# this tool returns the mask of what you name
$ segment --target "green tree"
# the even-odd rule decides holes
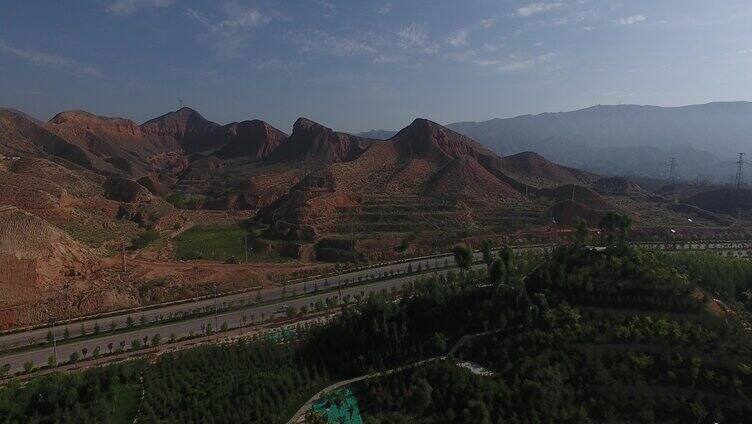
[[[472,250],[467,246],[463,244],[456,244],[452,250],[456,264],[464,272],[469,270],[472,265],[473,261],[473,254]]]
[[[631,218],[627,215],[611,211],[610,211],[601,219],[599,226],[602,234],[606,236],[606,243],[611,246],[618,245],[624,245],[632,222]]]
[[[493,242],[490,240],[486,239],[482,241],[482,249],[483,260],[486,266],[489,272],[494,259],[492,254]]]
[[[25,374],[26,373],[31,373],[34,369],[34,363],[32,362],[25,362],[23,366]]]
[[[161,342],[161,335],[158,333],[157,333],[153,335],[151,339],[151,343],[154,348],[155,352],[156,351]]]
[[[501,284],[505,282],[506,274],[506,269],[503,262],[500,258],[496,258],[492,263],[489,272],[489,279],[491,284],[496,285]]]
[[[575,245],[581,247],[587,245],[588,242],[589,232],[587,221],[579,217],[575,217],[574,222],[575,233],[574,240]]]

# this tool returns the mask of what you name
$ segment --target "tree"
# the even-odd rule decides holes
[[[0,368],[0,376],[4,376],[8,374],[10,370],[11,367],[10,364],[5,364],[1,367]]]
[[[429,383],[425,379],[421,378],[417,383],[417,386],[414,393],[414,405],[417,410],[422,413],[431,406],[432,402],[432,397],[433,389]]]
[[[585,220],[579,217],[575,217],[574,222],[575,231],[575,235],[574,242],[576,246],[581,247],[587,245],[588,241],[589,231],[587,223]]]
[[[220,329],[221,329],[222,332],[227,332],[228,330],[228,326],[227,322],[223,322]]]
[[[48,366],[51,368],[55,367],[56,363],[56,359],[54,355],[50,355],[48,358]]]
[[[97,335],[99,334],[101,329],[98,323],[95,323],[93,330],[93,334]]]
[[[48,330],[46,337],[47,342],[49,343],[53,343],[54,337],[54,336],[51,330]]]
[[[141,349],[142,343],[140,339],[133,339],[131,342],[131,349],[133,350],[137,350]]]
[[[151,343],[154,348],[155,352],[156,351],[161,342],[161,335],[158,333],[157,333],[153,335],[151,339]]]
[[[452,250],[456,264],[464,272],[469,270],[472,265],[473,261],[473,253],[470,248],[463,244],[456,244]]]
[[[63,337],[66,341],[70,336],[70,332],[67,326],[66,328],[65,326],[63,334]]]
[[[111,352],[112,354],[113,348],[113,344],[111,341],[110,344],[109,342],[107,346],[110,354]]]
[[[75,352],[75,351],[71,353],[69,357],[69,362],[71,363],[75,363],[79,360],[79,356],[78,352]]]
[[[436,332],[432,336],[430,344],[434,352],[438,354],[446,352],[448,339],[444,333],[440,332]]]
[[[126,326],[127,328],[131,328],[133,326],[134,322],[133,318],[129,315],[126,319]]]
[[[25,362],[23,366],[24,370],[25,373],[29,373],[33,371],[34,369],[34,363],[32,362]]]
[[[623,245],[626,241],[627,235],[632,223],[631,218],[627,215],[611,211],[610,211],[601,219],[599,226],[602,233],[606,235],[606,241],[608,245]]]
[[[292,306],[289,306],[286,311],[286,314],[288,318],[293,318],[298,315],[298,311],[296,307]]]
[[[505,246],[499,251],[499,256],[504,264],[505,271],[507,276],[511,275],[513,270],[513,263],[514,253],[509,246]]]
[[[489,272],[489,279],[491,284],[496,285],[500,284],[504,282],[506,277],[506,269],[503,261],[499,257],[492,262]]]
[[[116,322],[113,319],[110,323],[110,331],[115,331],[115,330],[117,326]]]
[[[482,241],[482,249],[483,260],[486,265],[488,271],[490,271],[491,266],[493,261],[493,257],[492,250],[493,244],[491,240],[486,239]]]
[[[99,345],[96,345],[92,354],[95,358],[99,356],[101,352],[101,349]]]
[[[82,357],[85,358],[88,352],[88,348],[84,347],[81,349]]]

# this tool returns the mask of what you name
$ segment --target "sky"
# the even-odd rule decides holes
[[[260,118],[287,132],[297,117],[304,116],[339,130],[400,129],[419,116],[442,123],[571,110],[599,104],[648,104],[670,106],[730,100],[752,100],[752,3],[747,0],[375,0],[138,0],[24,1],[0,0],[0,106],[19,109],[45,121],[62,110],[81,109],[105,116],[121,116],[141,122],[178,108],[181,101],[217,123]]]

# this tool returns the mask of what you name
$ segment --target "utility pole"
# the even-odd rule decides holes
[[[739,153],[739,158],[737,162],[738,167],[736,175],[735,184],[736,187],[739,188],[743,187],[744,183],[744,178],[743,174],[745,162],[744,157],[745,153]]]
[[[678,203],[678,193],[677,170],[677,162],[675,157],[672,157],[669,166],[669,179],[673,182],[674,190],[674,203]]]
[[[122,256],[122,265],[123,273],[127,273],[126,258],[125,250],[126,248],[126,244],[125,239],[123,239],[122,244],[121,254]]]
[[[182,109],[183,107],[183,100],[181,99],[179,99],[179,109]]]
[[[215,297],[214,308],[215,329],[214,330],[217,335],[219,331],[218,322],[218,316],[217,289],[217,285],[215,282],[212,287],[213,296]]]
[[[53,350],[54,366],[57,366],[58,361],[57,357],[56,340],[55,321],[55,317],[51,314],[48,307],[46,308],[48,315],[48,319],[51,326],[52,341],[53,345]]]

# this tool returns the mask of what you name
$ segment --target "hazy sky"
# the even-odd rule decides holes
[[[752,100],[752,3],[748,0],[565,0],[534,1],[488,0],[405,0],[375,1],[353,0],[156,0],[24,1],[0,0],[0,106],[15,107],[45,120],[63,109],[84,109],[102,115],[127,117],[139,122],[177,108],[180,99],[217,123],[254,118],[261,118],[286,131],[298,116],[305,116],[338,129],[357,131],[375,128],[398,129],[420,115],[442,123],[573,109],[594,105],[623,103],[679,105],[720,100]]]

